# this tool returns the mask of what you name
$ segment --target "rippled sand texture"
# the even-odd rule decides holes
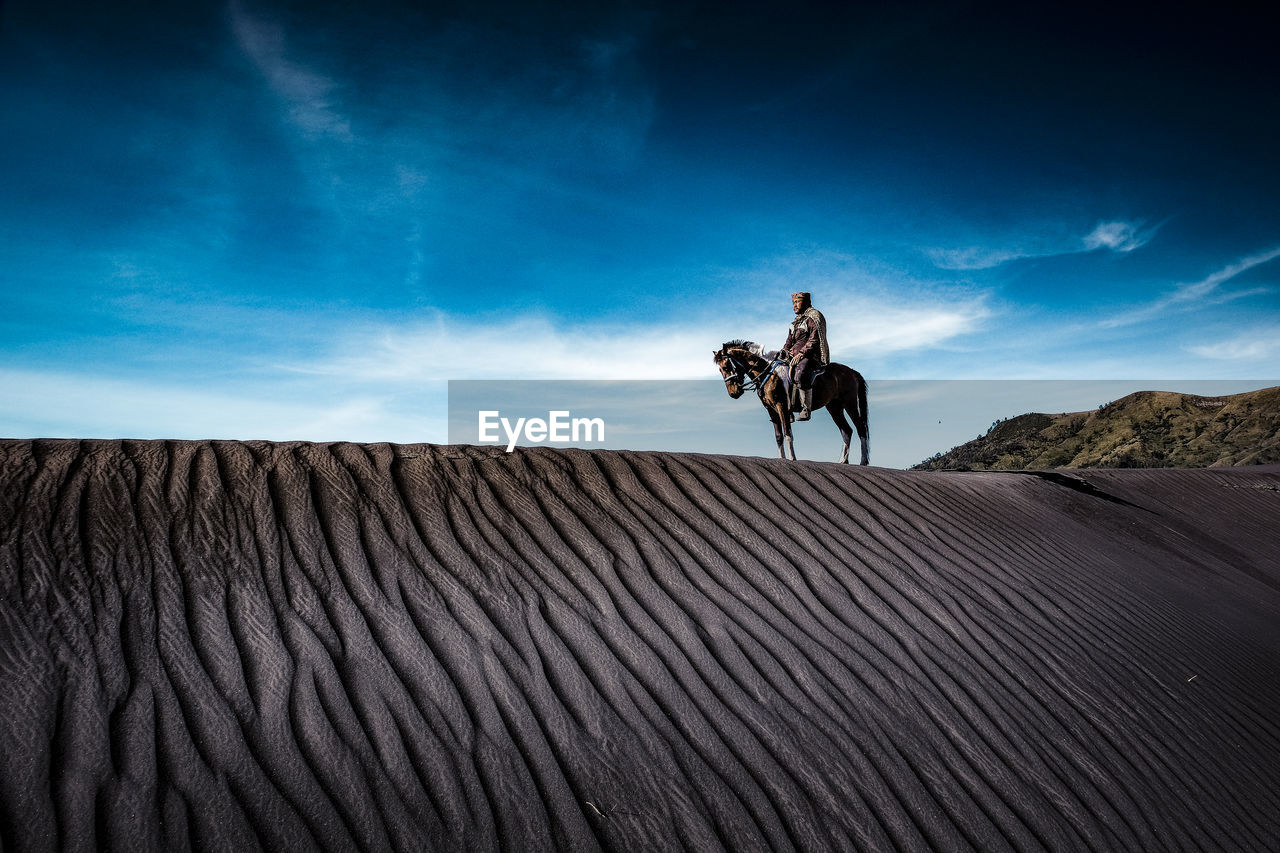
[[[1280,468],[1015,474],[931,474],[760,459],[676,454],[303,443],[7,441],[0,445],[0,808],[3,849],[268,849],[747,850],[1276,850],[1280,835]]]

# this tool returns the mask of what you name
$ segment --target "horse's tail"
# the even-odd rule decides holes
[[[855,371],[855,375],[859,380],[857,384],[858,412],[858,417],[863,427],[862,436],[869,438],[869,420],[867,402],[867,384],[865,378],[859,373]]]

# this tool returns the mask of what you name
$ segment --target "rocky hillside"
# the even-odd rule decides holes
[[[1136,392],[1092,411],[1055,414],[1031,413],[997,421],[985,435],[914,466],[916,470],[1009,470],[1065,468],[1132,468],[1236,466],[1280,462],[1280,386],[1218,398],[1156,391]]]

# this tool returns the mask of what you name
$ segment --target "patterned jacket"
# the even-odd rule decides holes
[[[789,355],[801,355],[822,364],[829,363],[829,350],[826,337],[826,325],[824,316],[815,307],[809,307],[796,316],[790,326],[784,349]]]

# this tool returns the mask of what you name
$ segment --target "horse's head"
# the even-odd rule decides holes
[[[730,342],[723,345],[719,351],[713,353],[713,358],[725,383],[728,394],[734,399],[741,397],[745,389],[745,372],[747,362],[742,358],[746,351],[734,342]]]

